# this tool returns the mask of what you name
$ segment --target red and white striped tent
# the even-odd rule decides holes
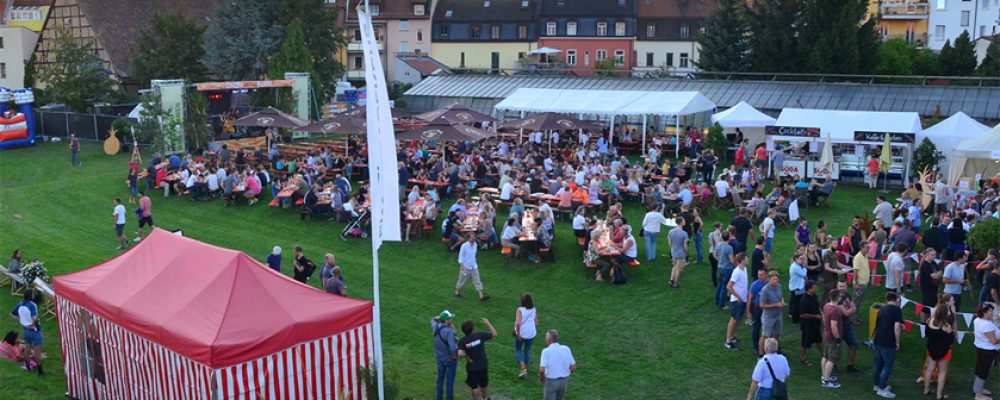
[[[372,303],[323,293],[287,278],[240,252],[213,246],[157,229],[138,245],[113,259],[83,271],[54,277],[63,353],[69,396],[80,399],[365,399],[357,368],[372,365]]]

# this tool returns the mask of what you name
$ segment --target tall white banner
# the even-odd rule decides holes
[[[367,92],[367,135],[370,179],[371,185],[372,239],[377,250],[383,241],[401,241],[400,222],[398,176],[398,169],[395,148],[395,140],[384,72],[373,28],[369,16],[359,8],[358,13],[363,50],[365,55],[365,76]]]

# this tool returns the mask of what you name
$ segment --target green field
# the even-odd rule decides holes
[[[539,399],[542,388],[535,378],[542,343],[535,343],[530,379],[518,380],[511,333],[520,293],[533,293],[542,329],[559,329],[563,343],[572,348],[579,367],[569,384],[570,399],[744,399],[755,359],[749,346],[749,328],[741,325],[739,333],[746,344],[735,352],[722,348],[728,314],[714,309],[708,263],[689,266],[681,290],[668,289],[669,260],[662,255],[657,261],[629,271],[629,284],[614,287],[593,281],[593,272],[585,269],[568,223],[557,223],[556,264],[506,263],[496,251],[480,255],[482,278],[491,301],[480,305],[469,288],[462,300],[451,296],[457,275],[456,254],[446,252],[436,236],[407,243],[386,243],[381,253],[383,329],[387,374],[397,382],[402,398],[433,399],[435,368],[429,319],[445,308],[458,314],[458,321],[488,317],[502,334],[489,346],[492,398]],[[35,148],[0,152],[0,261],[6,263],[14,248],[21,248],[27,259],[37,257],[45,261],[51,275],[84,269],[119,254],[111,222],[112,198],[129,196],[124,183],[128,154],[106,157],[96,144],[83,144],[81,168],[71,168],[65,144],[44,144]],[[185,197],[162,198],[162,191],[152,193],[154,218],[163,229],[183,229],[186,236],[224,247],[239,249],[261,260],[275,244],[286,250],[286,273],[292,246],[301,245],[309,258],[320,260],[323,253],[334,252],[343,269],[351,297],[372,299],[370,244],[357,238],[343,243],[338,235],[342,225],[328,222],[300,222],[296,211],[258,205],[227,208],[221,202],[193,203]],[[815,365],[807,368],[797,363],[799,328],[786,320],[783,350],[790,356],[793,373],[788,385],[794,399],[875,398],[871,390],[872,351],[860,349],[857,363],[864,373],[841,373],[842,389],[820,389],[817,352],[809,353]],[[0,363],[0,399],[62,399],[65,389],[55,320],[45,322],[48,377],[33,376],[8,363]],[[843,186],[826,208],[803,212],[812,223],[825,218],[834,234],[844,233],[852,215],[870,211],[876,192]],[[914,381],[922,365],[924,341],[916,328],[905,338],[890,382],[901,399],[923,398]],[[971,397],[974,354],[971,335],[956,350],[947,388],[953,399]],[[793,243],[793,230],[780,227],[776,241],[776,264],[785,275]],[[729,221],[732,213],[713,209],[705,222]],[[630,203],[625,213],[636,226],[642,217],[639,207]],[[461,368],[456,379],[456,394],[469,398]],[[6,313],[16,302],[14,297],[2,295],[0,306]],[[867,312],[862,307],[865,324],[856,328],[861,341],[867,337]],[[0,318],[1,331],[17,328],[11,318]],[[884,293],[876,288],[865,297],[869,303]],[[912,305],[904,310],[904,318],[915,319]],[[134,233],[136,221],[131,215],[126,228]],[[664,235],[660,235],[660,252],[667,252]],[[1000,390],[993,378],[992,390]]]

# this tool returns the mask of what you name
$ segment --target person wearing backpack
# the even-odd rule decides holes
[[[788,400],[786,381],[791,372],[788,362],[785,356],[777,353],[779,345],[778,340],[774,338],[767,338],[764,343],[764,349],[766,354],[759,359],[753,371],[751,384],[746,400]]]
[[[441,400],[446,392],[447,400],[454,400],[454,384],[457,367],[457,345],[455,331],[453,325],[453,320],[456,315],[444,309],[437,317],[432,318],[431,324],[434,334],[434,351],[437,364],[436,399]]]

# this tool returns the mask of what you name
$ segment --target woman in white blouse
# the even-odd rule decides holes
[[[977,356],[973,389],[977,400],[992,399],[987,394],[985,384],[994,363],[1000,350],[1000,330],[994,322],[994,305],[990,303],[984,303],[979,306],[976,313],[977,317],[973,322],[975,338],[974,344],[976,348]]]
[[[525,378],[527,375],[527,366],[530,361],[530,352],[532,344],[537,332],[537,328],[538,321],[537,314],[531,295],[526,293],[521,296],[521,307],[517,308],[514,328],[516,359],[520,366],[519,378]]]

